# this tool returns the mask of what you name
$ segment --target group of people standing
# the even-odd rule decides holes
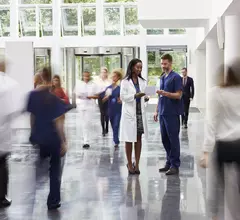
[[[118,149],[120,141],[125,143],[125,148],[127,160],[127,168],[129,175],[140,175],[140,169],[139,165],[142,147],[142,135],[147,139],[148,133],[146,113],[146,103],[150,99],[145,93],[147,86],[147,82],[142,75],[142,61],[138,59],[132,59],[129,64],[125,76],[121,68],[113,70],[110,79],[107,68],[102,68],[100,76],[97,81],[93,81],[90,72],[86,71],[83,72],[82,80],[77,81],[74,92],[79,100],[77,107],[81,116],[81,120],[83,136],[83,148],[89,149],[93,137],[91,128],[92,120],[92,116],[97,110],[95,107],[97,101],[100,111],[100,115],[103,137],[109,132],[108,125],[110,121],[113,132],[113,139],[115,148]],[[39,148],[39,157],[40,161],[50,156],[50,190],[47,203],[49,209],[55,209],[61,206],[60,201],[61,171],[61,157],[65,157],[67,141],[64,129],[65,114],[71,107],[68,97],[61,85],[61,81],[58,75],[52,77],[49,68],[43,68],[39,73],[35,75],[34,85],[34,89],[29,95],[26,107],[26,111],[31,112],[31,130],[30,141]],[[183,104],[182,100],[183,88],[187,84],[181,76],[172,70],[172,59],[171,55],[167,54],[161,58],[161,66],[164,73],[160,79],[160,86],[157,90],[159,100],[154,119],[156,122],[160,117],[160,125],[163,144],[167,154],[167,161],[164,168],[158,171],[171,175],[177,174],[180,163],[180,145],[179,141],[180,115],[183,115]],[[135,162],[132,161],[132,156],[133,146],[134,144]]]

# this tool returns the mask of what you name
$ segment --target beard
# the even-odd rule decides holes
[[[168,72],[169,70],[169,68],[162,68],[163,72]]]

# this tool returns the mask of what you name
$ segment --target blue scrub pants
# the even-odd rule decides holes
[[[179,168],[180,164],[180,143],[179,139],[180,123],[180,117],[177,115],[161,115],[160,118],[160,125],[162,140],[162,142],[166,151],[167,159],[166,166],[168,166],[172,168]]]
[[[121,115],[121,113],[115,113],[114,115],[110,115],[110,121],[113,131],[113,138],[115,145],[118,145],[120,143],[119,140],[119,130]]]
[[[54,143],[45,145],[40,144],[40,158],[43,159],[47,157],[50,157],[50,167],[49,171],[50,183],[50,191],[48,197],[47,204],[48,206],[55,205],[59,203],[60,203],[61,198],[60,197],[61,174],[61,161],[60,150],[61,146],[60,142],[58,142]]]

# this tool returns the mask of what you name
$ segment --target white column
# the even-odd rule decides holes
[[[142,75],[144,78],[144,79],[148,80],[148,59],[147,54],[146,37],[146,29],[144,29],[141,25],[140,30],[141,39],[140,52],[140,59],[142,60],[143,66]]]
[[[53,14],[53,34],[54,40],[52,45],[51,58],[51,65],[53,72],[53,74],[56,74],[61,75],[61,64],[62,66],[61,53],[60,43],[61,35],[61,6],[60,8],[61,1],[59,0],[53,0],[52,6]]]
[[[205,50],[197,50],[195,56],[196,54],[196,78],[194,79],[195,85],[195,100],[197,108],[201,109],[200,110],[205,108],[206,106],[206,54]]]
[[[229,65],[235,58],[239,58],[240,56],[240,52],[239,54],[240,48],[240,16],[236,15],[232,15],[234,16],[226,16],[225,19],[225,52],[224,59],[225,65]]]
[[[11,0],[10,3],[10,34],[11,38],[15,39],[18,38],[19,31],[18,20],[18,0]]]
[[[206,42],[206,94],[208,94],[209,90],[213,87],[219,85],[220,75],[220,68],[224,63],[224,54],[223,50],[220,50],[216,39],[207,39]]]

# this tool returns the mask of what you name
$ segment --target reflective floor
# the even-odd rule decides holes
[[[206,211],[205,198],[205,172],[197,165],[203,140],[203,116],[194,110],[190,115],[189,130],[182,129],[180,136],[181,140],[181,151],[182,164],[179,177],[167,177],[163,174],[159,174],[158,169],[165,161],[165,153],[161,141],[158,123],[153,123],[152,113],[148,112],[149,132],[149,142],[143,141],[142,159],[140,168],[141,176],[128,177],[123,144],[117,152],[113,146],[111,133],[104,137],[97,135],[89,150],[82,150],[81,129],[81,118],[79,114],[69,113],[66,120],[67,132],[69,143],[69,150],[65,160],[62,181],[62,207],[57,211],[47,212],[46,202],[48,191],[48,178],[47,174],[36,181],[36,169],[34,163],[37,157],[37,150],[28,144],[28,130],[18,130],[13,133],[13,153],[10,159],[10,186],[9,193],[13,201],[12,206],[4,210],[0,210],[0,220],[44,220],[48,219],[75,220],[191,220],[204,220]],[[101,134],[98,116],[94,116],[93,133]]]

